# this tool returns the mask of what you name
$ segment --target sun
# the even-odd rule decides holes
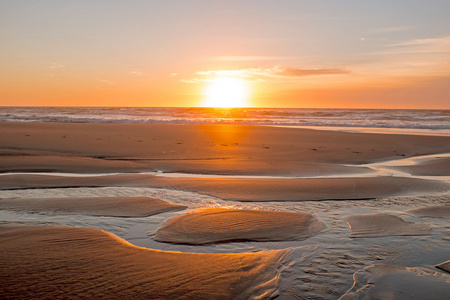
[[[225,108],[238,107],[244,107],[249,106],[248,101],[250,90],[248,83],[246,80],[240,78],[230,77],[218,77],[210,80],[204,89],[204,100],[201,106],[208,107],[221,107]]]

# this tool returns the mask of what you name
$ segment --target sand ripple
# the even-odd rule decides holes
[[[53,213],[64,214],[81,214],[95,216],[132,217],[143,217],[165,212],[184,209],[188,206],[180,205],[176,205],[159,199],[147,197],[91,197],[87,198],[38,198],[0,199],[0,209],[25,212]]]
[[[0,251],[2,255],[0,262],[0,294],[2,298],[40,299],[73,298],[98,299],[228,299],[271,298],[277,295],[278,269],[288,251],[282,250],[240,254],[202,254],[167,252],[135,247],[111,234],[97,229],[83,228],[33,226],[17,227],[0,226]]]
[[[436,206],[426,207],[408,210],[408,212],[421,217],[433,217],[446,218],[450,218],[450,206],[442,205],[444,206]]]
[[[361,237],[375,237],[397,235],[401,236],[414,235],[422,235],[431,233],[431,226],[427,224],[423,224],[404,221],[403,219],[397,216],[387,214],[375,213],[376,214],[353,215],[344,217],[351,229],[350,237],[360,238]]]
[[[170,218],[166,223],[157,230],[155,234],[154,239],[158,241],[187,244],[205,244],[218,242],[237,241],[247,240],[250,241],[271,241],[302,240],[316,234],[328,226],[314,215],[309,213],[234,209],[209,208],[207,209],[197,209],[187,214]]]

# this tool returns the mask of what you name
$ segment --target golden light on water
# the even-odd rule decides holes
[[[245,107],[250,106],[249,101],[250,91],[250,87],[248,81],[244,79],[233,77],[218,77],[210,80],[204,89],[203,95],[204,97],[201,106],[206,107],[220,107],[224,108],[239,107]]]

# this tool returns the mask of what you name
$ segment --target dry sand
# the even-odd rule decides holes
[[[143,217],[157,214],[165,212],[185,209],[187,206],[179,205],[175,205],[162,200],[148,197],[97,197],[95,198],[58,198],[28,199],[24,198],[18,199],[0,199],[0,209],[33,213],[76,214],[84,215],[99,216],[128,217]]]
[[[350,237],[358,238],[369,237],[375,237],[397,235],[397,236],[422,235],[431,234],[431,226],[428,224],[408,222],[397,216],[386,214],[374,213],[376,214],[353,215],[344,217],[350,228]]]
[[[229,299],[270,298],[276,294],[278,275],[277,269],[287,253],[286,250],[239,254],[195,254],[158,251],[135,247],[111,234],[97,229],[62,227],[44,227],[36,226],[16,227],[0,226],[0,252],[2,256],[0,263],[0,296],[4,299],[18,298],[25,299],[87,298],[94,299]]]
[[[220,242],[243,241],[268,241],[301,240],[316,234],[327,227],[325,223],[319,220],[315,215],[308,213],[250,210],[211,208],[209,209],[197,209],[183,215],[170,218],[156,232],[153,238],[158,241],[174,243],[189,244],[204,244]]]

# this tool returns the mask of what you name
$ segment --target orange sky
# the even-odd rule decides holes
[[[240,98],[237,86],[245,85],[247,97],[242,105],[266,107],[399,108],[450,109],[450,20],[447,14],[450,9],[450,1],[443,0],[377,1],[372,2],[352,0],[330,1],[283,0],[279,1],[180,1],[140,1],[96,0],[65,1],[47,0],[31,2],[5,0],[0,3],[0,64],[0,106],[26,105],[31,106],[197,106],[207,104],[205,93],[221,99]],[[223,86],[214,92],[205,92],[218,82],[234,82],[234,86]]]

